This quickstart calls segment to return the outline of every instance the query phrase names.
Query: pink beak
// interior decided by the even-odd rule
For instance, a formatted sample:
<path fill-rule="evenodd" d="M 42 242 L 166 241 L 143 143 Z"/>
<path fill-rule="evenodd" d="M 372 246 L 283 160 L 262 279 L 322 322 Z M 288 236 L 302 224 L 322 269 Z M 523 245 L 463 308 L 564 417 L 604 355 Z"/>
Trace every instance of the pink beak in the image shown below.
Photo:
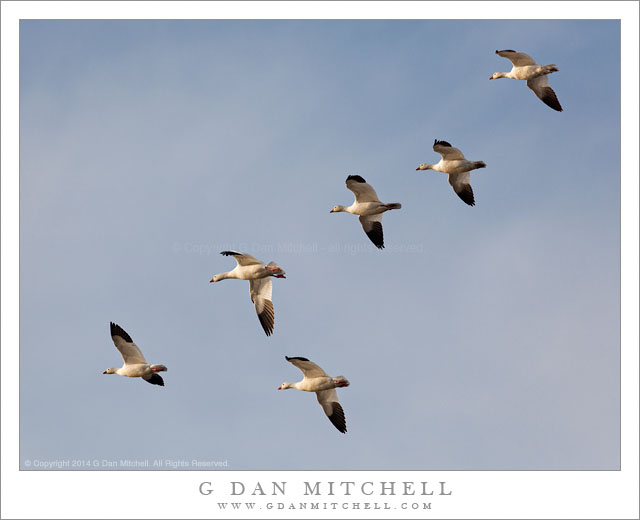
<path fill-rule="evenodd" d="M 214 282 L 214 281 L 213 277 L 210 281 L 210 283 Z"/>

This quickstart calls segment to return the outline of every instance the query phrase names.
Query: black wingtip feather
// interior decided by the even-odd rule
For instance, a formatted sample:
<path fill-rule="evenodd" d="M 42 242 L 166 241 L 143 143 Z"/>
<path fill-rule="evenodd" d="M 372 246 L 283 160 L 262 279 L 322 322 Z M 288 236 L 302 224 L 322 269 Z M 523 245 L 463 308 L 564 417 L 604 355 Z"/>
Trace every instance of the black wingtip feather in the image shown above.
<path fill-rule="evenodd" d="M 270 337 L 273 333 L 274 325 L 274 310 L 271 301 L 265 299 L 265 305 L 263 310 L 258 316 L 260 322 L 266 335 Z"/>
<path fill-rule="evenodd" d="M 559 102 L 555 93 L 551 88 L 547 88 L 544 93 L 541 99 L 546 105 L 555 110 L 562 113 L 563 110 Z"/>
<path fill-rule="evenodd" d="M 232 256 L 241 255 L 243 254 L 238 252 L 232 251 L 223 251 L 219 253 L 224 256 Z"/>
<path fill-rule="evenodd" d="M 359 175 L 349 175 L 346 180 L 346 181 L 353 180 L 357 182 L 364 183 L 366 183 L 365 179 Z"/>
<path fill-rule="evenodd" d="M 367 235 L 373 244 L 379 249 L 384 249 L 384 242 L 383 229 L 381 223 L 377 222 L 373 222 L 372 224 L 373 228 L 366 232 Z"/>
<path fill-rule="evenodd" d="M 148 383 L 161 386 L 165 386 L 164 383 L 163 379 L 159 374 L 155 373 L 149 379 L 145 379 Z"/>
<path fill-rule="evenodd" d="M 333 402 L 333 411 L 332 415 L 328 416 L 332 424 L 343 434 L 347 432 L 346 421 L 343 410 L 340 404 L 336 402 Z"/>
<path fill-rule="evenodd" d="M 304 357 L 289 357 L 285 355 L 285 359 L 288 361 L 297 360 L 304 361 L 308 361 L 310 360 Z"/>
<path fill-rule="evenodd" d="M 462 201 L 463 201 L 470 206 L 475 206 L 474 194 L 473 193 L 471 186 L 467 186 L 458 192 L 456 192 Z"/>
<path fill-rule="evenodd" d="M 436 139 L 435 138 L 434 145 L 432 146 L 440 145 L 448 147 L 452 147 L 452 146 L 449 142 L 445 141 L 440 141 Z"/>
<path fill-rule="evenodd" d="M 129 335 L 118 325 L 112 322 L 110 322 L 110 332 L 112 337 L 114 336 L 118 336 L 123 338 L 124 340 L 128 342 L 133 343 L 133 341 Z"/>
<path fill-rule="evenodd" d="M 505 49 L 500 51 L 496 50 L 495 53 L 498 54 L 501 52 L 513 52 L 515 53 L 516 51 L 509 49 Z"/>

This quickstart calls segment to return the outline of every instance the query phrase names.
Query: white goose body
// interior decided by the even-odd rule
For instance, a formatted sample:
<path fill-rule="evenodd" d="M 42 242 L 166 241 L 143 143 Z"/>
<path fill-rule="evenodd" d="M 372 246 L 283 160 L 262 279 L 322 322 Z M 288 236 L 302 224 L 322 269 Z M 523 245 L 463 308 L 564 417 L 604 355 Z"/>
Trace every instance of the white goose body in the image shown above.
<path fill-rule="evenodd" d="M 151 364 L 147 363 L 139 347 L 134 343 L 129 335 L 117 324 L 110 322 L 110 330 L 112 339 L 116 347 L 122 355 L 124 362 L 122 368 L 108 368 L 102 374 L 116 374 L 127 377 L 139 377 L 152 384 L 164 386 L 164 382 L 162 377 L 157 373 L 168 369 L 163 365 Z"/>
<path fill-rule="evenodd" d="M 265 278 L 272 275 L 271 271 L 267 270 L 264 264 L 260 263 L 259 264 L 243 265 L 238 264 L 234 269 L 228 272 L 218 274 L 216 281 L 227 279 L 256 280 L 257 279 Z M 227 253 L 224 252 L 220 254 Z"/>
<path fill-rule="evenodd" d="M 527 65 L 518 67 L 514 66 L 510 72 L 497 72 L 492 79 L 505 78 L 520 80 L 529 80 L 557 71 L 556 65 L 547 65 L 543 66 L 537 65 Z M 504 50 L 499 52 L 505 52 Z"/>
<path fill-rule="evenodd" d="M 486 164 L 482 161 L 470 161 L 465 158 L 461 151 L 445 141 L 439 141 L 436 139 L 433 146 L 433 150 L 441 155 L 441 160 L 435 164 L 424 163 L 418 166 L 415 170 L 432 170 L 448 174 L 450 184 L 462 201 L 471 206 L 475 205 L 475 201 L 473 191 L 470 184 L 470 176 L 469 172 L 475 169 L 485 168 Z"/>
<path fill-rule="evenodd" d="M 321 368 L 318 365 L 303 357 L 291 357 L 285 356 L 285 359 L 301 370 L 304 376 L 302 380 L 298 382 L 285 382 L 277 388 L 281 390 L 292 388 L 309 392 L 315 392 L 319 403 L 327 416 L 334 426 L 342 433 L 347 433 L 346 420 L 335 389 L 350 386 L 349 381 L 343 376 L 331 377 Z"/>
<path fill-rule="evenodd" d="M 339 381 L 329 376 L 321 377 L 309 378 L 305 377 L 299 382 L 286 383 L 289 388 L 294 388 L 303 391 L 312 392 L 316 392 L 324 390 L 327 390 L 339 387 L 338 383 Z M 293 358 L 289 358 L 288 360 L 295 359 Z M 340 385 L 344 387 L 348 385 Z"/>
<path fill-rule="evenodd" d="M 341 211 L 360 216 L 370 216 L 380 214 L 394 208 L 391 208 L 386 204 L 379 202 L 354 202 L 352 205 L 347 207 L 343 206 L 335 206 L 340 209 L 333 209 L 332 212 L 336 212 Z"/>
<path fill-rule="evenodd" d="M 493 79 L 506 78 L 526 81 L 528 86 L 536 95 L 539 99 L 551 108 L 559 112 L 563 111 L 555 93 L 549 84 L 547 75 L 558 71 L 556 64 L 544 65 L 539 65 L 528 55 L 524 53 L 511 50 L 505 50 L 499 51 L 494 51 L 500 56 L 509 59 L 513 65 L 512 70 L 508 72 L 495 72 L 489 79 Z"/>
<path fill-rule="evenodd" d="M 438 163 L 431 165 L 427 164 L 423 164 L 418 167 L 417 170 L 424 170 L 429 169 L 447 174 L 458 174 L 467 172 L 482 167 L 476 165 L 471 161 L 465 160 L 446 160 L 443 158 Z"/>
<path fill-rule="evenodd" d="M 346 206 L 336 205 L 329 213 L 344 212 L 360 216 L 359 220 L 365 232 L 374 245 L 380 249 L 384 249 L 384 240 L 382 224 L 382 214 L 387 211 L 394 209 L 401 209 L 402 205 L 399 203 L 382 203 L 379 199 L 374 189 L 360 175 L 349 175 L 346 180 L 346 187 L 354 193 L 355 200 L 351 206 Z"/>
<path fill-rule="evenodd" d="M 285 278 L 285 271 L 273 262 L 265 264 L 250 255 L 232 251 L 224 251 L 220 253 L 224 256 L 233 256 L 238 265 L 231 271 L 217 274 L 209 281 L 212 283 L 227 279 L 249 280 L 250 295 L 260 322 L 267 336 L 273 334 L 274 324 L 274 310 L 272 302 L 272 282 L 270 277 Z"/>

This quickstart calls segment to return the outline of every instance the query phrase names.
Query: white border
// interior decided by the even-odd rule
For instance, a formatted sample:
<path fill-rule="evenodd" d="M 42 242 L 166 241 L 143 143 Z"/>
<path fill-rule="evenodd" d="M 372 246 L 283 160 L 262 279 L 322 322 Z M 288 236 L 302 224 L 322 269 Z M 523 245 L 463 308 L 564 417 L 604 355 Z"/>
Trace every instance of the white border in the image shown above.
<path fill-rule="evenodd" d="M 235 517 L 288 518 L 311 517 L 388 518 L 638 518 L 638 191 L 638 2 L 552 2 L 473 2 L 437 2 L 2 2 L 2 102 L 1 216 L 2 220 L 2 458 L 2 518 L 196 518 Z M 261 19 L 415 19 L 622 19 L 622 281 L 622 470 L 601 472 L 505 472 L 99 472 L 18 472 L 18 323 L 18 77 L 18 24 L 20 19 L 99 19 L 195 19 L 204 18 Z M 311 501 L 375 503 L 432 502 L 431 511 L 337 510 L 303 511 L 297 510 L 219 511 L 216 503 L 234 498 L 227 496 L 232 480 L 243 481 L 250 490 L 256 482 L 287 481 L 287 497 L 238 497 L 237 501 L 273 502 L 310 501 L 308 497 L 295 495 L 305 481 L 374 481 L 446 481 L 453 495 L 426 497 L 361 496 L 314 497 Z M 209 480 L 216 492 L 208 497 L 198 493 L 198 485 Z"/>

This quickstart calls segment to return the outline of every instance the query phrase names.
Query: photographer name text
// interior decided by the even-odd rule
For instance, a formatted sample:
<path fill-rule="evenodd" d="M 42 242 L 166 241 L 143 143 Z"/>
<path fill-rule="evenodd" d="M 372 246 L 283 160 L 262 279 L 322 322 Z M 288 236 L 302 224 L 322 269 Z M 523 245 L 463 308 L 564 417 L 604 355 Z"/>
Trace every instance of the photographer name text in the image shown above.
<path fill-rule="evenodd" d="M 448 496 L 453 493 L 448 487 L 446 481 L 431 482 L 425 481 L 366 481 L 362 482 L 348 481 L 328 481 L 324 482 L 320 481 L 312 482 L 304 481 L 301 489 L 292 490 L 297 495 L 302 494 L 306 496 L 350 496 L 355 495 L 370 496 L 374 495 L 379 496 Z M 239 496 L 286 496 L 288 488 L 286 481 L 262 483 L 258 481 L 250 483 L 239 481 L 231 481 L 222 489 L 214 489 L 211 482 L 204 481 L 199 484 L 198 490 L 201 495 L 210 496 L 216 495 Z"/>

